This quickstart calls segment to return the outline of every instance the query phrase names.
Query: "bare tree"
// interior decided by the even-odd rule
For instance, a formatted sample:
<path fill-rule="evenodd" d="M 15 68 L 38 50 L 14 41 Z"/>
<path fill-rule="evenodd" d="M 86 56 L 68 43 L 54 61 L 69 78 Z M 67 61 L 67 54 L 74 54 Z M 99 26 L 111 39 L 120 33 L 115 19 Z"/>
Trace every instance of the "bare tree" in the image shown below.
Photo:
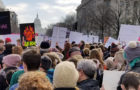
<path fill-rule="evenodd" d="M 90 23 L 91 28 L 95 28 L 93 29 L 95 33 L 96 31 L 100 37 L 100 39 L 102 39 L 103 41 L 105 34 L 108 35 L 108 33 L 113 32 L 111 31 L 112 29 L 111 28 L 114 21 L 113 20 L 114 16 L 110 7 L 106 6 L 104 3 L 102 3 L 98 5 L 96 11 L 95 10 L 91 10 L 88 14 L 90 18 L 89 19 L 89 20 L 91 24 Z"/>

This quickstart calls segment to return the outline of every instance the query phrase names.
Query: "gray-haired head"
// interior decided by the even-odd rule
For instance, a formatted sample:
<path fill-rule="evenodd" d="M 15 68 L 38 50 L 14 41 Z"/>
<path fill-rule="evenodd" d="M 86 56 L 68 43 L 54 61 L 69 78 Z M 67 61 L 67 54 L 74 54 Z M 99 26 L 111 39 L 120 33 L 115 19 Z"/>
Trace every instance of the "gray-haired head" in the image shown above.
<path fill-rule="evenodd" d="M 83 70 L 84 74 L 89 78 L 93 78 L 95 73 L 97 69 L 95 62 L 94 62 L 91 60 L 82 60 L 78 62 L 77 66 L 77 70 Z"/>

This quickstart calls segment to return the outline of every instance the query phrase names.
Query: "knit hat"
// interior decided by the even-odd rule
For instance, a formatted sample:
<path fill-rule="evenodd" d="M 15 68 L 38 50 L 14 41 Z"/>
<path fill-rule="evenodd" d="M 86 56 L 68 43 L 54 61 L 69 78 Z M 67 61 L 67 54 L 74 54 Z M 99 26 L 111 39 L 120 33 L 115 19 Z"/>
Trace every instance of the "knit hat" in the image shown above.
<path fill-rule="evenodd" d="M 52 60 L 47 56 L 42 56 L 41 59 L 41 67 L 46 70 L 46 72 L 49 70 L 52 65 Z"/>
<path fill-rule="evenodd" d="M 140 42 L 138 41 L 132 41 L 130 42 L 129 42 L 128 46 L 125 48 L 124 53 L 124 57 L 128 62 L 128 63 L 132 65 L 132 68 L 138 60 L 139 62 L 140 60 Z"/>
<path fill-rule="evenodd" d="M 11 55 L 4 56 L 2 62 L 3 63 L 8 67 L 16 67 L 17 65 L 21 60 L 21 56 L 16 54 L 9 54 Z"/>
<path fill-rule="evenodd" d="M 111 52 L 115 52 L 114 53 L 118 51 L 119 51 L 118 45 L 117 45 L 114 43 L 111 44 L 111 50 L 110 48 Z"/>
<path fill-rule="evenodd" d="M 11 38 L 7 37 L 9 38 L 5 38 L 5 41 L 6 43 L 11 42 Z"/>
<path fill-rule="evenodd" d="M 68 88 L 66 87 L 71 88 L 77 87 L 76 86 L 79 76 L 77 69 L 76 71 L 75 65 L 71 62 L 65 61 L 57 65 L 55 69 L 54 75 L 53 79 L 54 77 L 53 83 L 55 88 Z"/>
<path fill-rule="evenodd" d="M 44 41 L 42 42 L 41 43 L 40 48 L 42 49 L 46 49 L 50 48 L 50 46 L 49 42 L 45 41 Z"/>

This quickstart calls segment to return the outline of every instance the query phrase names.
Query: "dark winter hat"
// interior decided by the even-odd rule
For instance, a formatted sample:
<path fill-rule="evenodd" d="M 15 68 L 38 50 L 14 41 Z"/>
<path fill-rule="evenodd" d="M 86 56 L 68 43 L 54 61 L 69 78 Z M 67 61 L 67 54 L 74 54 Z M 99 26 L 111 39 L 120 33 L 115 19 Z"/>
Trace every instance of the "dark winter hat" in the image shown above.
<path fill-rule="evenodd" d="M 52 64 L 52 60 L 47 56 L 42 56 L 41 59 L 41 67 L 46 70 L 46 72 L 49 70 Z"/>
<path fill-rule="evenodd" d="M 130 63 L 128 64 L 132 63 L 130 64 L 134 63 L 133 64 L 137 62 L 138 61 L 140 61 L 140 42 L 134 41 L 130 41 L 132 42 L 129 42 L 128 46 L 125 48 L 124 53 L 124 58 Z M 134 62 L 133 63 L 133 61 L 134 61 Z"/>
<path fill-rule="evenodd" d="M 42 42 L 41 43 L 40 48 L 42 49 L 46 49 L 50 48 L 50 46 L 49 42 L 45 41 L 44 41 Z"/>
<path fill-rule="evenodd" d="M 118 45 L 117 45 L 114 43 L 112 43 L 111 46 L 110 51 L 113 53 L 117 52 L 118 51 L 119 51 Z"/>

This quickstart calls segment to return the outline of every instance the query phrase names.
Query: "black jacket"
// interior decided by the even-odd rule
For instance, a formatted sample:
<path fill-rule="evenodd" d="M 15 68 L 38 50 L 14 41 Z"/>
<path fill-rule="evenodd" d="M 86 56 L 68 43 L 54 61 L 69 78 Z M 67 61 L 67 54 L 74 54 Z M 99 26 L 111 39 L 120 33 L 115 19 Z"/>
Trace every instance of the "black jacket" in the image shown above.
<path fill-rule="evenodd" d="M 6 77 L 7 73 L 11 70 L 15 70 L 16 72 L 17 68 L 15 67 L 9 67 L 5 69 L 0 72 L 0 90 L 6 90 L 7 86 L 8 88 L 8 83 L 6 81 Z M 11 79 L 12 75 L 9 77 L 7 78 Z M 9 81 L 10 81 L 10 80 L 9 79 Z"/>
<path fill-rule="evenodd" d="M 88 79 L 83 81 L 82 81 L 78 83 L 78 88 L 79 86 L 80 90 L 100 90 L 98 81 L 92 79 Z"/>

